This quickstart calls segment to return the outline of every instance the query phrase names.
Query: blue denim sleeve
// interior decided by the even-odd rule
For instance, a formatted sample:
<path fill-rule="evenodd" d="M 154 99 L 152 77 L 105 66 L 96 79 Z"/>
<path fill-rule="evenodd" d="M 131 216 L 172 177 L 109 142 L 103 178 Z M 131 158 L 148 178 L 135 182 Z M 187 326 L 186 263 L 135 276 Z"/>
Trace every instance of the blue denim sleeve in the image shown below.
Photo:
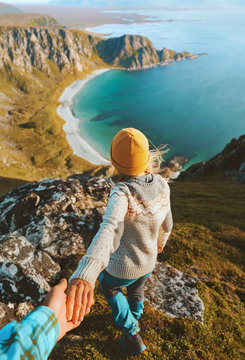
<path fill-rule="evenodd" d="M 52 310 L 45 306 L 41 306 L 28 314 L 20 323 L 13 321 L 0 330 L 0 360 L 46 360 L 53 348 L 59 336 L 59 331 L 60 331 L 58 319 Z"/>

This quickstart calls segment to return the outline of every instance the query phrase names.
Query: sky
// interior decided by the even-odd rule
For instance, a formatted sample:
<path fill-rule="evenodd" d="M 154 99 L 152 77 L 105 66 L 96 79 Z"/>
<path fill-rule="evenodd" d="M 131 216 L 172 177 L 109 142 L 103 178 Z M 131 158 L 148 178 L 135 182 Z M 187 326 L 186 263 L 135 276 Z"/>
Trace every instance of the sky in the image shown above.
<path fill-rule="evenodd" d="M 178 4 L 181 5 L 215 5 L 244 5 L 245 0 L 214 0 L 216 1 L 210 0 L 163 0 L 158 2 L 162 4 L 163 5 L 171 5 L 171 3 L 174 5 Z M 8 4 L 18 5 L 26 3 L 31 4 L 44 4 L 49 2 L 51 0 L 0 0 L 0 2 L 2 2 Z M 144 3 L 150 3 L 146 0 L 142 0 L 140 5 L 144 6 Z M 133 5 L 134 0 L 131 0 L 131 4 Z M 115 7 L 117 2 L 116 0 L 115 0 Z"/>

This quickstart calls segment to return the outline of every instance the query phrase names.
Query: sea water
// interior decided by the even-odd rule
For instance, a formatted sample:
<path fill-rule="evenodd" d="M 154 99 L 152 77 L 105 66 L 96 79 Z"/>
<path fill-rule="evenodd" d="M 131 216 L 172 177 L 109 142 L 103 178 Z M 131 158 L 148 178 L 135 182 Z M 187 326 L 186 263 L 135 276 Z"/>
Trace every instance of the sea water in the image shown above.
<path fill-rule="evenodd" d="M 74 99 L 73 111 L 76 117 L 81 119 L 80 127 L 82 136 L 90 143 L 103 155 L 108 157 L 111 141 L 116 132 L 124 127 L 135 127 L 143 131 L 150 140 L 157 146 L 161 144 L 168 144 L 170 151 L 167 156 L 181 155 L 189 159 L 188 166 L 196 162 L 206 160 L 222 150 L 225 145 L 233 138 L 245 134 L 245 6 L 221 8 L 202 8 L 180 7 L 152 10 L 137 10 L 143 15 L 148 15 L 154 22 L 106 25 L 90 29 L 96 32 L 105 33 L 111 36 L 119 36 L 125 34 L 139 34 L 149 37 L 157 49 L 165 47 L 178 51 L 189 51 L 196 54 L 201 53 L 207 53 L 194 60 L 186 60 L 163 67 L 159 67 L 147 70 L 130 72 L 126 71 L 112 70 L 101 75 L 88 82 L 82 90 Z"/>

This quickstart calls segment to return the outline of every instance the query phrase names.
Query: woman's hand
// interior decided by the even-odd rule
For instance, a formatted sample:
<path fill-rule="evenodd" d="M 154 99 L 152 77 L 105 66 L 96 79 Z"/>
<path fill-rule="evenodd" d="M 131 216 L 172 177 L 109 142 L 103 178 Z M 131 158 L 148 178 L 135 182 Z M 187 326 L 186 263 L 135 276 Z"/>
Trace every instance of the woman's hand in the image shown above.
<path fill-rule="evenodd" d="M 66 333 L 75 328 L 81 323 L 79 322 L 78 321 L 75 325 L 72 321 L 67 321 L 66 308 L 66 304 L 67 296 L 65 292 L 65 291 L 67 287 L 67 281 L 66 279 L 62 279 L 59 283 L 58 285 L 54 286 L 52 290 L 48 293 L 42 305 L 48 307 L 53 310 L 57 317 L 59 322 L 60 328 L 60 332 L 58 340 L 60 340 Z"/>
<path fill-rule="evenodd" d="M 161 253 L 163 251 L 163 247 L 158 246 L 158 253 Z"/>
<path fill-rule="evenodd" d="M 79 279 L 73 279 L 70 283 L 66 292 L 67 294 L 67 320 L 72 321 L 74 325 L 79 324 L 83 320 L 84 316 L 88 314 L 92 305 L 94 304 L 94 298 L 93 289 L 91 285 L 86 281 Z"/>

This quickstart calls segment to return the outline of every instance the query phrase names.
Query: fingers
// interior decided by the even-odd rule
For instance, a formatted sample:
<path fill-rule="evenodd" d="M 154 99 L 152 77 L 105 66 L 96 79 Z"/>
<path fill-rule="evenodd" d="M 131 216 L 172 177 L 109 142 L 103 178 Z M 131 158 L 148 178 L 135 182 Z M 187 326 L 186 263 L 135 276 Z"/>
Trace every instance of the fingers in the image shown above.
<path fill-rule="evenodd" d="M 93 292 L 91 289 L 89 292 L 88 290 L 87 299 L 87 305 L 85 313 L 86 315 L 90 312 L 90 308 L 94 305 L 94 299 Z"/>
<path fill-rule="evenodd" d="M 94 304 L 93 290 L 90 284 L 85 281 L 79 279 L 73 279 L 71 283 L 67 290 L 67 320 L 72 322 L 75 326 L 82 321 L 85 315 L 87 315 L 90 311 L 91 306 Z"/>
<path fill-rule="evenodd" d="M 83 321 L 84 316 L 86 312 L 87 306 L 88 293 L 89 289 L 85 286 L 83 289 L 82 297 L 81 301 L 81 305 L 79 313 L 79 319 L 77 320 L 82 321 Z"/>
<path fill-rule="evenodd" d="M 83 309 L 83 301 L 84 287 L 83 283 L 79 283 L 76 290 L 74 306 L 73 311 L 72 322 L 75 324 L 82 321 L 84 319 L 82 318 L 81 320 L 80 314 Z"/>
<path fill-rule="evenodd" d="M 60 288 L 60 291 L 61 289 L 64 293 L 67 287 L 67 280 L 64 278 L 62 278 L 58 284 L 56 286 Z"/>
<path fill-rule="evenodd" d="M 80 310 L 79 317 L 78 321 L 82 321 L 84 317 L 84 315 L 87 315 L 90 311 L 91 306 L 95 303 L 94 302 L 93 290 L 90 284 L 86 282 L 84 284 L 84 289 L 82 299 L 82 305 Z"/>
<path fill-rule="evenodd" d="M 74 305 L 76 292 L 76 287 L 75 285 L 71 285 L 68 287 L 67 294 L 67 319 L 69 322 L 72 318 Z"/>

